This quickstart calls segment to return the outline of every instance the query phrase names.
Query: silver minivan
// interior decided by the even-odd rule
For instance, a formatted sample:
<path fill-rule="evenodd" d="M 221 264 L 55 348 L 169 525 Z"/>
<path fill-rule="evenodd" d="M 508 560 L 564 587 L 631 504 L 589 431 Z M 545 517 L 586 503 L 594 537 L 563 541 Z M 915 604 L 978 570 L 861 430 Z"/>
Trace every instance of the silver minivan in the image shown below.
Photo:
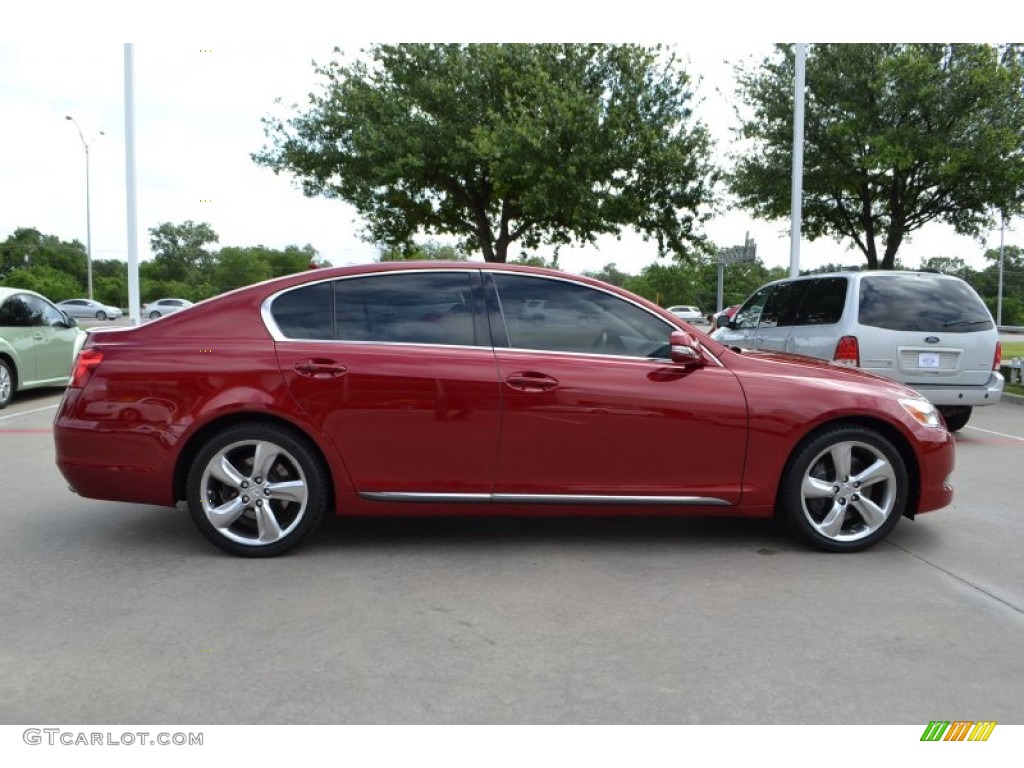
<path fill-rule="evenodd" d="M 712 337 L 725 344 L 749 349 L 770 349 L 827 359 L 894 379 L 915 389 L 937 406 L 952 432 L 965 426 L 974 407 L 998 403 L 1005 383 L 999 369 L 1001 351 L 997 331 L 990 312 L 972 287 L 959 278 L 935 273 L 902 271 L 862 271 L 812 275 L 777 281 L 762 287 L 747 299 L 730 321 L 724 317 Z"/>

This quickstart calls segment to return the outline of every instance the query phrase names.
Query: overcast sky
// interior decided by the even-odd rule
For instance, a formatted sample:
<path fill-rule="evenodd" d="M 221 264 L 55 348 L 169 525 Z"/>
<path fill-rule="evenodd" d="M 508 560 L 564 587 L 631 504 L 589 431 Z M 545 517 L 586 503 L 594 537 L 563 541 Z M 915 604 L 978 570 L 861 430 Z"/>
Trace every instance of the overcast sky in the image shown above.
<path fill-rule="evenodd" d="M 431 4 L 434 16 L 422 17 L 423 4 L 388 3 L 386 13 L 356 19 L 336 11 L 308 10 L 282 20 L 274 36 L 283 4 L 250 4 L 248 21 L 222 11 L 189 14 L 190 4 L 163 7 L 163 17 L 113 24 L 117 11 L 141 6 L 117 3 L 70 4 L 62 8 L 61 18 L 72 23 L 54 38 L 0 44 L 0 240 L 21 226 L 70 239 L 86 240 L 85 153 L 78 133 L 65 116 L 73 115 L 90 143 L 93 258 L 127 258 L 123 38 L 134 37 L 139 253 L 148 259 L 148 229 L 164 222 L 207 221 L 220 236 L 220 246 L 311 244 L 335 265 L 373 261 L 377 250 L 360 238 L 361 223 L 353 209 L 340 201 L 305 198 L 290 179 L 255 165 L 249 156 L 266 142 L 260 118 L 278 109 L 274 102 L 306 104 L 307 93 L 318 88 L 311 61 L 329 61 L 334 44 L 353 53 L 370 41 L 515 39 L 567 40 L 608 39 L 675 44 L 697 85 L 696 116 L 709 126 L 723 153 L 731 140 L 734 63 L 763 57 L 781 27 L 779 17 L 762 18 L 763 6 L 724 2 L 699 25 L 693 15 L 655 13 L 662 3 L 630 3 L 631 18 L 600 17 L 601 3 L 587 5 L 596 18 L 579 21 L 564 11 L 553 17 L 544 3 L 519 3 L 522 18 L 484 28 L 450 22 L 481 11 L 478 3 Z M 768 266 L 789 265 L 788 222 L 759 223 L 738 210 L 717 217 L 705 230 L 721 246 L 739 244 L 748 230 L 758 243 L 758 254 Z M 656 246 L 626 234 L 621 241 L 602 239 L 599 248 L 562 249 L 561 262 L 569 270 L 598 269 L 609 261 L 632 273 L 656 259 Z M 956 236 L 944 225 L 931 225 L 913 236 L 899 254 L 909 267 L 932 255 L 960 256 L 979 267 L 985 244 Z M 829 240 L 801 244 L 801 267 L 813 267 L 830 262 L 863 263 L 863 256 Z M 246 40 L 240 32 L 256 19 L 259 40 Z M 908 39 L 923 39 L 920 27 L 908 23 Z M 997 248 L 999 233 L 994 231 L 986 246 Z M 1019 242 L 1016 232 L 1008 232 L 1007 243 Z"/>

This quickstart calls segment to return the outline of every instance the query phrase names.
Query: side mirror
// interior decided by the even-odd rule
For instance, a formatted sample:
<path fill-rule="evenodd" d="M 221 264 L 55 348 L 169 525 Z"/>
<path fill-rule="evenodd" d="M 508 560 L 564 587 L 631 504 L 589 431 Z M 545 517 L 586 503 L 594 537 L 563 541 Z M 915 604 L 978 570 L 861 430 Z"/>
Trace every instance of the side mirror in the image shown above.
<path fill-rule="evenodd" d="M 73 328 L 78 326 L 77 320 L 73 317 L 67 314 L 68 313 L 63 313 L 64 315 L 66 327 Z"/>
<path fill-rule="evenodd" d="M 703 357 L 699 343 L 693 335 L 684 331 L 675 331 L 670 334 L 670 358 L 674 363 L 682 365 L 697 365 L 703 363 Z"/>
<path fill-rule="evenodd" d="M 716 328 L 729 327 L 731 319 L 728 315 L 722 314 L 717 317 L 715 324 Z"/>

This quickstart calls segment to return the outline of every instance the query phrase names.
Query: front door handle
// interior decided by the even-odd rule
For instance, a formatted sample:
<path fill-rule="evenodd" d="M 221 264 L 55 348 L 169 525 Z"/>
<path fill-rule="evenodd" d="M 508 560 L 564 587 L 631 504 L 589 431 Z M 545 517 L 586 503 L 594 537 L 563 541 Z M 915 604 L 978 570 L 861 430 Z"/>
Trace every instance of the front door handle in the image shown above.
<path fill-rule="evenodd" d="M 313 378 L 335 378 L 347 373 L 347 367 L 334 360 L 320 358 L 302 359 L 293 365 L 293 369 L 301 375 Z"/>
<path fill-rule="evenodd" d="M 509 374 L 505 379 L 506 384 L 512 388 L 520 391 L 529 392 L 541 392 L 550 391 L 558 387 L 559 383 L 556 379 L 541 373 L 527 371 Z"/>

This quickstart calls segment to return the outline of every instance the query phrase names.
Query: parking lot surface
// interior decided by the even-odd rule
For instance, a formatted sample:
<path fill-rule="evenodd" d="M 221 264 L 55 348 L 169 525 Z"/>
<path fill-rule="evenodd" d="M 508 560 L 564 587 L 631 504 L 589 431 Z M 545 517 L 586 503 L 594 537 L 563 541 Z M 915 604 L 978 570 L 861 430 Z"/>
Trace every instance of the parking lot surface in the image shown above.
<path fill-rule="evenodd" d="M 959 437 L 953 506 L 900 524 L 887 541 L 861 555 L 832 555 L 811 551 L 770 522 L 723 520 L 361 520 L 332 519 L 290 556 L 256 561 L 231 557 L 208 545 L 181 510 L 93 501 L 70 494 L 54 465 L 51 426 L 60 392 L 21 395 L 0 417 L 0 476 L 5 502 L 0 508 L 0 723 L 36 723 L 718 723 L 925 724 L 937 718 L 1024 723 L 1024 557 L 1024 520 L 1020 474 L 1024 461 L 1024 408 L 1007 404 L 978 409 Z"/>

